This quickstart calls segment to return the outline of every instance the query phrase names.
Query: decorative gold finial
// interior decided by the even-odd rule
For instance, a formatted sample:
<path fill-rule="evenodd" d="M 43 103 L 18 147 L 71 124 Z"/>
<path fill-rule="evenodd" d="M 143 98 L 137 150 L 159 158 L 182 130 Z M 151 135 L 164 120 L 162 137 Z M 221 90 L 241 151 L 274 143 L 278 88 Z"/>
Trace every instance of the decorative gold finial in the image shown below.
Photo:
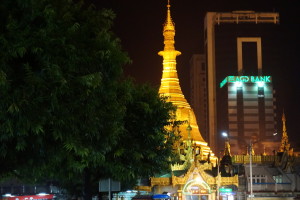
<path fill-rule="evenodd" d="M 164 31 L 162 32 L 166 31 L 170 31 L 173 33 L 169 33 L 172 35 L 174 41 L 175 29 L 175 25 L 171 17 L 170 4 L 169 0 L 168 0 L 167 9 L 167 18 L 164 24 Z"/>
<path fill-rule="evenodd" d="M 264 144 L 263 146 L 263 154 L 261 155 L 266 156 L 267 154 L 266 153 L 266 149 Z"/>
<path fill-rule="evenodd" d="M 230 145 L 228 136 L 225 141 L 225 148 L 224 155 L 231 156 L 230 149 Z"/>
<path fill-rule="evenodd" d="M 290 149 L 290 145 L 288 139 L 287 131 L 286 126 L 286 119 L 285 114 L 283 109 L 282 119 L 283 129 L 281 143 L 279 150 L 279 152 L 289 151 Z"/>
<path fill-rule="evenodd" d="M 255 151 L 253 147 L 253 144 L 249 144 L 251 145 L 251 155 L 255 155 Z"/>
<path fill-rule="evenodd" d="M 283 125 L 283 133 L 286 133 L 286 119 L 285 114 L 283 109 L 282 119 Z"/>
<path fill-rule="evenodd" d="M 188 113 L 188 124 L 187 128 L 188 134 L 188 138 L 190 141 L 191 137 L 191 133 L 192 127 L 190 125 L 190 110 Z"/>

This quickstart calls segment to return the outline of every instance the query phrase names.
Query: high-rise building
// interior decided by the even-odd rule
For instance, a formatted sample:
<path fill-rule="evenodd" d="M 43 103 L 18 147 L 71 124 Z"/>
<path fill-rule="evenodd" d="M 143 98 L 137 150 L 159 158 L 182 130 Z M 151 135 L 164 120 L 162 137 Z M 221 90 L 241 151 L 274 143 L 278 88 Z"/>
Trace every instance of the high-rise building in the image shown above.
<path fill-rule="evenodd" d="M 227 76 L 220 84 L 220 89 L 218 89 L 217 119 L 218 123 L 217 129 L 226 132 L 230 137 L 232 152 L 236 154 L 240 154 L 247 153 L 247 147 L 251 140 L 253 142 L 257 142 L 257 150 L 258 148 L 261 154 L 267 150 L 267 153 L 271 153 L 275 149 L 274 136 L 276 122 L 275 119 L 275 99 L 273 96 L 272 76 L 262 76 L 262 54 L 261 37 L 255 37 L 248 38 L 241 37 L 237 37 L 237 44 L 238 76 Z M 253 68 L 249 71 L 245 70 L 243 66 L 243 44 L 250 42 L 256 44 L 257 70 Z M 256 77 L 252 75 L 256 73 Z"/>
<path fill-rule="evenodd" d="M 221 134 L 225 130 L 231 137 L 232 135 L 229 129 L 223 130 L 219 121 L 222 115 L 220 113 L 228 109 L 224 107 L 219 107 L 226 101 L 220 94 L 223 88 L 219 89 L 219 85 L 227 76 L 271 76 L 271 69 L 274 64 L 274 60 L 270 55 L 274 50 L 271 46 L 276 44 L 276 29 L 279 22 L 279 13 L 272 13 L 248 11 L 236 11 L 232 12 L 207 12 L 204 22 L 204 47 L 206 58 L 207 82 L 207 107 L 208 135 L 209 139 L 207 141 L 214 152 L 218 152 L 222 149 L 218 148 L 224 141 Z M 268 86 L 269 92 L 273 94 L 272 86 Z M 262 55 L 266 56 L 263 63 L 262 60 Z M 240 68 L 240 63 L 244 64 L 242 70 Z M 262 134 L 257 132 L 252 135 Z M 264 71 L 261 69 L 264 65 Z M 240 55 L 241 51 L 244 54 Z M 238 133 L 242 135 L 245 133 Z M 265 136 L 267 133 L 263 133 Z"/>

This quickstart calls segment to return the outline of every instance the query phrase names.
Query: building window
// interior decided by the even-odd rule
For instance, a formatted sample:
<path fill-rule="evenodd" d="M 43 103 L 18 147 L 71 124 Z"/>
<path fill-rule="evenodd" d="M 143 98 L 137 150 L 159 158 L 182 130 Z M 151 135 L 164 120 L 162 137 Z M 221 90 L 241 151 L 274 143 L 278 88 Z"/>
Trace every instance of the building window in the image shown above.
<path fill-rule="evenodd" d="M 252 178 L 252 183 L 266 183 L 266 176 L 264 175 L 253 175 Z M 250 175 L 248 178 L 248 182 L 250 182 Z"/>
<path fill-rule="evenodd" d="M 264 96 L 264 88 L 263 87 L 259 87 L 258 90 L 258 98 L 263 98 Z"/>
<path fill-rule="evenodd" d="M 282 175 L 276 175 L 278 176 L 273 176 L 273 180 L 274 179 L 276 183 L 282 183 Z"/>

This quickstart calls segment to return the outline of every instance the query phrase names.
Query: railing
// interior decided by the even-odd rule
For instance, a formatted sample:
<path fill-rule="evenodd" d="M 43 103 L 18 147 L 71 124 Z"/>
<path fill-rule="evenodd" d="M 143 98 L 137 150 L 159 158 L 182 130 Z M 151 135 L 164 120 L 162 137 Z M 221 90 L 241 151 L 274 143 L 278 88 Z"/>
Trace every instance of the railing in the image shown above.
<path fill-rule="evenodd" d="M 215 20 L 217 24 L 224 23 L 237 23 L 237 24 L 242 22 L 253 23 L 271 23 L 278 24 L 279 22 L 279 14 L 277 13 L 256 13 L 253 11 L 237 11 L 229 13 L 231 12 L 225 13 L 227 12 L 222 13 L 218 13 L 216 14 L 216 18 Z"/>
<path fill-rule="evenodd" d="M 277 156 L 271 155 L 265 155 L 267 156 L 259 155 L 252 155 L 252 163 L 259 164 L 269 164 L 274 162 Z M 233 158 L 232 159 L 233 163 L 240 164 L 245 164 L 250 163 L 250 155 L 235 155 L 231 157 Z"/>
<path fill-rule="evenodd" d="M 170 185 L 171 183 L 171 178 L 161 177 L 156 178 L 158 177 L 152 177 L 151 180 L 151 187 L 153 187 L 155 185 L 163 185 L 167 186 L 165 185 Z"/>
<path fill-rule="evenodd" d="M 256 192 L 287 192 L 292 190 L 291 185 L 291 183 L 253 183 L 253 191 Z M 249 189 L 248 187 L 248 191 L 249 193 Z"/>

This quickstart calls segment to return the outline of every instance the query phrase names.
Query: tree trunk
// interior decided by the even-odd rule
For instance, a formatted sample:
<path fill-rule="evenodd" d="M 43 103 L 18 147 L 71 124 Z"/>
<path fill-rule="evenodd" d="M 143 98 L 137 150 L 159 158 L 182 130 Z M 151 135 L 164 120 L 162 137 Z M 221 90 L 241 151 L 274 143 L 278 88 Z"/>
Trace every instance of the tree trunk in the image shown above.
<path fill-rule="evenodd" d="M 92 200 L 91 189 L 91 185 L 90 180 L 91 182 L 91 177 L 89 176 L 91 176 L 90 172 L 88 168 L 87 167 L 84 171 L 83 180 L 84 178 L 83 183 L 84 183 L 83 188 L 83 199 L 86 200 Z"/>

